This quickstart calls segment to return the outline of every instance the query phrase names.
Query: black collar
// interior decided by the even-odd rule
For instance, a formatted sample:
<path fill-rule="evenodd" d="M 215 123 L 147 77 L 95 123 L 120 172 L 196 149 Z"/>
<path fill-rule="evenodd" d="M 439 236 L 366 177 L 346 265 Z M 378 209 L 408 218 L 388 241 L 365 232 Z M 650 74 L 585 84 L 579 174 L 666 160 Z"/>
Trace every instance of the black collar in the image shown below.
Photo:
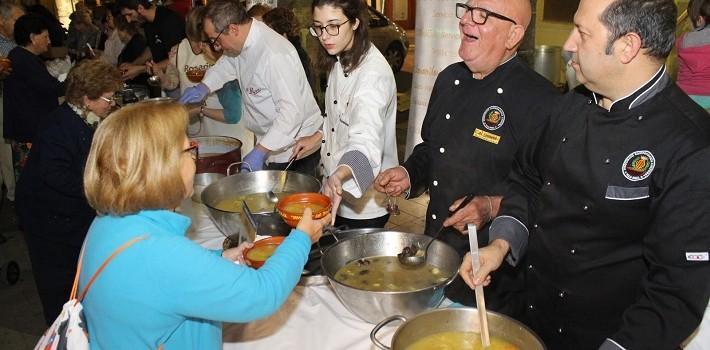
<path fill-rule="evenodd" d="M 609 112 L 613 112 L 625 110 L 629 110 L 641 104 L 649 99 L 665 88 L 670 79 L 670 78 L 666 73 L 666 66 L 663 64 L 651 79 L 630 94 L 612 102 Z M 598 106 L 600 97 L 595 93 L 593 93 L 593 97 Z"/>

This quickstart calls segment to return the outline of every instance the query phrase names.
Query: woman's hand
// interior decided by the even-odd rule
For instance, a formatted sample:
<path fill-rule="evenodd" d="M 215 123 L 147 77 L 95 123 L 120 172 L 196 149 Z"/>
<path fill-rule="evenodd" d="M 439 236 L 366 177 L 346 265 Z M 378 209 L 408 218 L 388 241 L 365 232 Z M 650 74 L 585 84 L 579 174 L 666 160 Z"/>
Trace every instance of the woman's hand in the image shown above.
<path fill-rule="evenodd" d="M 303 213 L 303 217 L 297 225 L 297 228 L 307 234 L 313 243 L 317 242 L 322 235 L 323 227 L 331 222 L 331 214 L 328 214 L 324 217 L 315 221 L 312 217 L 312 210 L 307 206 Z"/>
<path fill-rule="evenodd" d="M 231 261 L 236 261 L 246 266 L 246 262 L 243 255 L 244 251 L 254 246 L 254 243 L 244 242 L 237 247 L 228 249 L 222 252 L 222 257 Z"/>
<path fill-rule="evenodd" d="M 292 153 L 291 158 L 299 159 L 310 153 L 314 150 L 320 147 L 323 135 L 321 131 L 316 131 L 315 133 L 309 136 L 304 136 L 297 140 L 292 149 Z"/>
<path fill-rule="evenodd" d="M 490 284 L 491 280 L 490 273 L 500 267 L 509 249 L 509 244 L 504 240 L 500 239 L 496 239 L 487 246 L 480 249 L 479 252 L 480 268 L 474 276 L 473 272 L 471 253 L 466 254 L 460 267 L 459 274 L 470 288 L 475 289 L 476 286 L 481 285 L 486 286 Z"/>
<path fill-rule="evenodd" d="M 342 182 L 348 180 L 352 176 L 351 169 L 346 166 L 339 166 L 333 174 L 331 174 L 323 184 L 322 193 L 331 199 L 332 209 L 331 208 L 332 218 L 331 226 L 334 224 L 338 209 L 342 199 Z"/>

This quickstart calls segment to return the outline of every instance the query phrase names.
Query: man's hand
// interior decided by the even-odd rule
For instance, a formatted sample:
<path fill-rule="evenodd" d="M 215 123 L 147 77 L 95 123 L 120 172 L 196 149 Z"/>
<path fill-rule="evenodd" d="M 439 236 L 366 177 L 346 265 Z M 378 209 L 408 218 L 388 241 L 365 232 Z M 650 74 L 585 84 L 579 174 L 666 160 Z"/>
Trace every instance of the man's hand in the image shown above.
<path fill-rule="evenodd" d="M 396 166 L 398 167 L 391 168 L 381 172 L 376 178 L 373 183 L 375 190 L 389 195 L 390 196 L 395 197 L 399 196 L 411 186 L 407 171 L 401 166 Z"/>
<path fill-rule="evenodd" d="M 309 136 L 304 136 L 297 140 L 292 149 L 292 154 L 291 158 L 299 159 L 304 157 L 304 155 L 308 154 L 312 151 L 320 146 L 322 139 L 323 133 L 320 131 L 316 131 L 315 133 Z"/>
<path fill-rule="evenodd" d="M 146 65 L 135 65 L 127 63 L 119 65 L 119 68 L 122 72 L 122 80 L 126 81 L 134 78 L 141 74 L 146 72 Z"/>
<path fill-rule="evenodd" d="M 479 251 L 480 267 L 478 272 L 474 276 L 472 269 L 471 253 L 467 253 L 460 267 L 459 273 L 469 287 L 473 289 L 479 285 L 487 286 L 491 281 L 490 273 L 498 269 L 502 263 L 509 249 L 509 245 L 507 241 L 500 239 L 496 239 L 487 246 L 480 249 Z"/>
<path fill-rule="evenodd" d="M 201 103 L 209 95 L 210 91 L 208 87 L 205 84 L 201 83 L 191 87 L 187 88 L 181 97 L 179 102 L 183 104 L 192 103 Z"/>
<path fill-rule="evenodd" d="M 449 217 L 442 223 L 444 227 L 452 226 L 461 233 L 466 233 L 466 224 L 471 223 L 480 228 L 491 220 L 494 216 L 492 199 L 488 196 L 476 196 L 471 202 Z M 464 198 L 458 198 L 449 208 L 450 212 L 456 209 Z"/>
<path fill-rule="evenodd" d="M 264 148 L 258 145 L 253 148 L 253 150 L 246 155 L 242 160 L 246 164 L 242 164 L 241 169 L 242 172 L 257 171 L 262 170 L 267 157 L 269 152 Z"/>

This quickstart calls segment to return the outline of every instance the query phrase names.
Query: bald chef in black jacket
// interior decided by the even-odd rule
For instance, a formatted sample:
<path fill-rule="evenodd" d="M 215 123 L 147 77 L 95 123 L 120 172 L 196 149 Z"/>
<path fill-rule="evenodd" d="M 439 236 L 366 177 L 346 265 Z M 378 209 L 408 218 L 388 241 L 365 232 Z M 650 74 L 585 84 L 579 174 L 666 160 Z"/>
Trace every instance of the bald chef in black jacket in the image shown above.
<path fill-rule="evenodd" d="M 531 9 L 529 0 L 488 0 L 455 5 L 461 34 L 459 54 L 463 61 L 448 66 L 439 75 L 434 86 L 421 132 L 423 142 L 417 145 L 403 166 L 383 171 L 375 181 L 375 189 L 396 196 L 409 189 L 411 198 L 429 190 L 430 198 L 426 219 L 426 234 L 434 235 L 446 225 L 439 238 L 450 244 L 462 255 L 469 249 L 468 236 L 463 234 L 466 223 L 475 223 L 479 228 L 479 239 L 481 244 L 488 241 L 486 225 L 495 214 L 505 188 L 504 181 L 510 169 L 514 153 L 544 122 L 547 108 L 553 105 L 558 93 L 549 82 L 529 68 L 516 54 L 531 18 Z M 522 313 L 522 274 L 511 266 L 494 275 L 492 285 L 485 289 L 488 308 L 516 317 Z M 460 278 L 446 289 L 447 298 L 468 305 L 476 304 L 473 295 Z M 449 211 L 454 209 L 467 194 L 475 194 L 474 200 L 449 218 Z"/>
<path fill-rule="evenodd" d="M 677 10 L 673 0 L 582 0 L 574 18 L 575 27 L 563 47 L 574 54 L 570 63 L 583 87 L 566 95 L 551 116 L 539 137 L 528 142 L 517 156 L 498 216 L 490 226 L 490 245 L 481 250 L 481 269 L 473 279 L 477 285 L 505 259 L 515 265 L 527 250 L 526 271 L 527 322 L 551 349 L 676 349 L 698 327 L 710 295 L 710 151 L 710 116 L 679 89 L 669 76 L 663 63 L 673 47 Z M 468 254 L 461 267 L 461 275 L 472 285 L 470 258 Z M 531 201 L 536 204 L 534 217 L 529 209 Z"/>

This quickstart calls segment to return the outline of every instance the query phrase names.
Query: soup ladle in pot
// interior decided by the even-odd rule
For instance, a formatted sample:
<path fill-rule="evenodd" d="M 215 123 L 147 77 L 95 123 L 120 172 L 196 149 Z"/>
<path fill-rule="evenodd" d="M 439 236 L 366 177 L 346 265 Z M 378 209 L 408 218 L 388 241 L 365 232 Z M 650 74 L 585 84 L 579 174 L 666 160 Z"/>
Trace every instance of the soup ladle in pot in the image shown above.
<path fill-rule="evenodd" d="M 272 190 L 269 190 L 266 194 L 267 199 L 271 202 L 274 203 L 274 212 L 276 212 L 276 204 L 279 200 L 277 196 L 274 192 L 272 187 Z M 282 179 L 281 193 L 282 192 L 283 192 L 286 182 L 287 175 L 288 173 L 284 173 Z M 290 159 L 290 160 L 284 170 L 284 172 L 286 172 L 289 168 L 296 158 L 295 156 Z M 276 184 L 274 187 L 275 188 Z"/>
<path fill-rule="evenodd" d="M 426 263 L 427 259 L 428 250 L 430 246 L 438 237 L 445 227 L 442 224 L 441 228 L 433 235 L 431 240 L 426 245 L 423 249 L 414 244 L 404 247 L 401 253 L 397 254 L 398 261 L 403 265 L 410 267 L 417 267 Z M 472 201 L 476 194 L 467 194 L 462 201 L 449 215 L 449 217 L 453 215 Z"/>

